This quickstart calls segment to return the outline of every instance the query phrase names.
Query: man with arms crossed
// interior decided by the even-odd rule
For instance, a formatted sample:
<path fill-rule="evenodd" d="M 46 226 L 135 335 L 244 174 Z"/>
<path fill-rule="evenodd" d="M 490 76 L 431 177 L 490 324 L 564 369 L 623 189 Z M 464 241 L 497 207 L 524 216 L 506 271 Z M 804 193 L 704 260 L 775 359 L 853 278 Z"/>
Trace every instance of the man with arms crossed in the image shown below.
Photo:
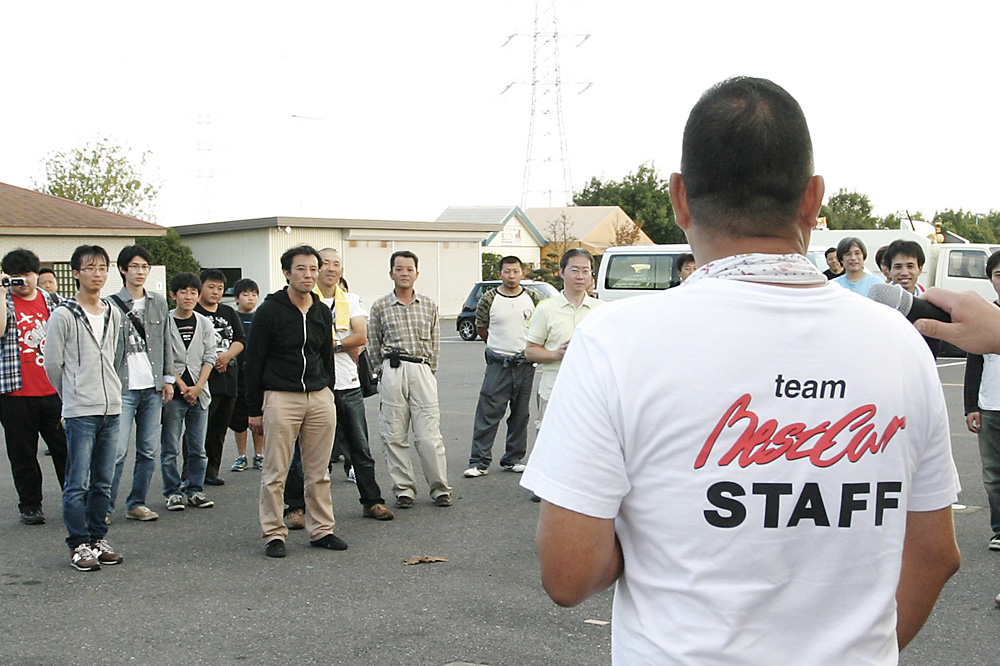
<path fill-rule="evenodd" d="M 128 520 L 155 521 L 159 515 L 146 506 L 146 497 L 155 466 L 155 457 L 160 438 L 162 406 L 171 400 L 174 394 L 168 305 L 165 296 L 144 290 L 144 285 L 151 269 L 152 258 L 147 249 L 137 245 L 125 247 L 119 254 L 116 264 L 124 282 L 124 288 L 110 299 L 123 313 L 125 321 L 116 356 L 116 365 L 123 389 L 122 412 L 109 515 L 113 512 L 134 421 L 136 448 L 131 490 L 126 500 Z"/>
<path fill-rule="evenodd" d="M 67 457 L 63 503 L 63 519 L 68 532 L 66 542 L 70 548 L 72 566 L 81 571 L 96 571 L 103 565 L 116 565 L 124 559 L 112 549 L 105 537 L 109 527 L 106 521 L 118 444 L 118 436 L 122 399 L 122 386 L 114 365 L 122 321 L 121 310 L 101 301 L 100 292 L 108 277 L 109 258 L 102 246 L 84 245 L 76 248 L 71 258 L 72 274 L 78 285 L 77 296 L 64 300 L 52 313 L 49 324 L 44 365 L 48 378 L 61 397 L 67 441 Z"/>
<path fill-rule="evenodd" d="M 299 438 L 303 466 L 306 511 L 305 526 L 310 535 L 310 545 L 331 550 L 345 550 L 348 544 L 333 534 L 334 516 L 330 487 L 329 464 L 336 426 L 336 414 L 333 390 L 335 380 L 331 311 L 313 291 L 316 283 L 322 258 L 314 248 L 304 245 L 289 249 L 281 256 L 281 266 L 288 287 L 267 296 L 255 315 L 245 361 L 249 427 L 265 438 L 264 456 L 259 503 L 259 517 L 268 556 L 279 558 L 286 555 L 285 541 L 288 531 L 283 519 L 284 501 L 283 492 L 295 442 Z"/>
<path fill-rule="evenodd" d="M 529 326 L 525 354 L 528 360 L 542 364 L 542 373 L 538 393 L 540 407 L 539 423 L 543 416 L 563 358 L 576 328 L 593 310 L 605 303 L 587 295 L 587 289 L 593 279 L 593 258 L 588 251 L 580 248 L 574 248 L 565 252 L 560 260 L 559 276 L 564 280 L 564 289 L 559 295 L 542 302 L 536 309 Z"/>
<path fill-rule="evenodd" d="M 683 287 L 601 309 L 577 328 L 523 482 L 543 498 L 538 537 L 543 585 L 557 604 L 574 605 L 616 581 L 611 652 L 614 664 L 727 664 L 891 665 L 924 623 L 941 589 L 959 563 L 950 507 L 958 491 L 943 395 L 935 366 L 918 334 L 899 314 L 830 285 L 805 256 L 824 192 L 823 179 L 812 174 L 812 144 L 801 108 L 786 91 L 764 79 L 736 78 L 710 88 L 692 110 L 682 144 L 682 173 L 671 175 L 670 189 L 678 224 L 685 232 L 700 266 Z M 883 332 L 858 345 L 842 335 L 844 321 L 861 321 Z"/>
<path fill-rule="evenodd" d="M 441 507 L 452 506 L 451 489 L 447 481 L 446 453 L 441 434 L 437 384 L 434 374 L 438 365 L 440 332 L 437 305 L 426 295 L 415 292 L 414 284 L 419 274 L 417 255 L 408 251 L 395 251 L 390 258 L 390 276 L 394 283 L 393 291 L 375 302 L 371 308 L 368 349 L 375 367 L 381 366 L 379 431 L 382 439 L 398 508 L 407 509 L 414 505 L 416 486 L 407 432 L 412 424 L 415 447 L 435 505 Z"/>
<path fill-rule="evenodd" d="M 211 320 L 195 311 L 202 286 L 199 276 L 188 271 L 175 274 L 170 283 L 170 295 L 177 307 L 169 313 L 169 335 L 171 347 L 174 398 L 163 406 L 161 444 L 161 474 L 163 482 L 163 493 L 168 511 L 184 511 L 186 505 L 201 509 L 214 508 L 214 501 L 205 497 L 204 484 L 207 462 L 205 447 L 205 434 L 208 422 L 208 411 L 213 398 L 208 382 L 217 358 L 217 349 L 215 331 Z M 178 471 L 177 458 L 180 451 L 186 463 L 186 478 Z"/>
<path fill-rule="evenodd" d="M 61 420 L 62 406 L 57 392 L 47 378 L 43 365 L 47 325 L 51 314 L 59 303 L 59 299 L 38 288 L 39 260 L 36 254 L 26 249 L 14 249 L 2 258 L 2 277 L 12 279 L 9 289 L 0 285 L 0 348 L 0 422 L 3 426 L 6 449 L 17 495 L 21 523 L 28 525 L 42 525 L 45 521 L 42 506 L 42 473 L 36 454 L 40 434 L 49 448 L 56 477 L 63 488 L 66 459 L 66 436 Z"/>
<path fill-rule="evenodd" d="M 505 452 L 500 461 L 501 469 L 521 474 L 525 468 L 523 461 L 527 448 L 527 430 L 534 371 L 533 363 L 525 357 L 527 325 L 537 304 L 537 295 L 519 285 L 524 273 L 523 263 L 517 256 L 507 256 L 500 259 L 499 274 L 502 284 L 484 294 L 480 299 L 476 312 L 477 331 L 486 344 L 486 368 L 476 411 L 469 468 L 465 470 L 464 476 L 471 478 L 487 475 L 492 458 L 492 449 L 499 424 L 510 404 Z"/>

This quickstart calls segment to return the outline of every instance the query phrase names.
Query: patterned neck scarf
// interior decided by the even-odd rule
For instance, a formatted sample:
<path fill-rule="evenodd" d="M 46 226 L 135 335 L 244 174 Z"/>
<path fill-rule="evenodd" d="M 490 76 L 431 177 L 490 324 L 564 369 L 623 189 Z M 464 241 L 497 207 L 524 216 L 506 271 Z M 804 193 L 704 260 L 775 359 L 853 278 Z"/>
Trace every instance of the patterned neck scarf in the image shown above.
<path fill-rule="evenodd" d="M 774 254 L 751 253 L 726 257 L 710 262 L 700 267 L 683 282 L 682 286 L 690 284 L 704 278 L 736 279 L 751 282 L 806 285 L 813 284 L 824 284 L 828 279 L 805 256 L 793 253 L 780 255 Z"/>

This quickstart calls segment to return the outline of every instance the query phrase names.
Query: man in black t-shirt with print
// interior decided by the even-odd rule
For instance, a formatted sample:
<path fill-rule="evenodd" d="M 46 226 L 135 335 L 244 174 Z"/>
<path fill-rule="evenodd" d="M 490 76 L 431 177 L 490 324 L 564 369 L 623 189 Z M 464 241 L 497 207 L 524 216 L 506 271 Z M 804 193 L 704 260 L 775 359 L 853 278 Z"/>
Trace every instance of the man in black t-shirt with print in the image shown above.
<path fill-rule="evenodd" d="M 205 481 L 206 485 L 223 485 L 224 481 L 219 476 L 224 443 L 238 394 L 238 372 L 236 357 L 243 351 L 246 341 L 245 333 L 236 311 L 230 306 L 220 303 L 226 289 L 226 278 L 222 271 L 215 269 L 206 269 L 200 275 L 202 285 L 196 312 L 205 316 L 211 320 L 215 330 L 217 350 L 217 359 L 209 379 L 212 400 L 209 411 L 205 448 L 208 459 Z"/>

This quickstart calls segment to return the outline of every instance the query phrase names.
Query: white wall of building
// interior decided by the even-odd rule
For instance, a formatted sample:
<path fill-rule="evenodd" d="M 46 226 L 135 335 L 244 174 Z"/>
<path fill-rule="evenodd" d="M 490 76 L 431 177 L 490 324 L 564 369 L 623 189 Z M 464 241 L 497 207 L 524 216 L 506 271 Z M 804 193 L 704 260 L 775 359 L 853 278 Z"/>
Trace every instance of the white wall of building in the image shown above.
<path fill-rule="evenodd" d="M 521 222 L 518 217 L 514 216 L 509 219 L 502 230 L 486 245 L 482 247 L 482 253 L 493 253 L 502 256 L 515 255 L 527 264 L 531 264 L 536 267 L 540 265 L 540 248 L 530 233 Z"/>
<path fill-rule="evenodd" d="M 282 227 L 182 235 L 182 241 L 191 248 L 196 259 L 205 267 L 241 268 L 243 276 L 257 280 L 263 295 L 285 287 L 285 280 L 280 268 L 280 256 L 288 248 L 305 243 L 317 248 L 332 247 L 340 251 L 345 265 L 344 276 L 353 292 L 359 294 L 367 306 L 393 289 L 389 273 L 389 258 L 396 250 L 410 250 L 419 257 L 419 274 L 416 289 L 432 298 L 437 304 L 442 317 L 457 317 L 472 285 L 480 280 L 482 235 L 472 232 L 446 232 L 405 229 L 355 229 L 291 227 L 289 233 Z"/>

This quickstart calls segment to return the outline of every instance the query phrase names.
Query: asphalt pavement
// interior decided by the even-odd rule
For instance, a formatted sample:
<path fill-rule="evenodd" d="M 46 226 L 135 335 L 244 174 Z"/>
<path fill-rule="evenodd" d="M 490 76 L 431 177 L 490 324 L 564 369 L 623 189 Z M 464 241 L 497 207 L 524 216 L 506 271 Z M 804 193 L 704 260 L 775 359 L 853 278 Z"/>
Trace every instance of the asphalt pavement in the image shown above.
<path fill-rule="evenodd" d="M 227 485 L 206 489 L 216 508 L 169 513 L 164 510 L 158 471 L 152 483 L 148 504 L 161 515 L 156 522 L 139 523 L 117 516 L 107 538 L 125 557 L 124 564 L 88 574 L 71 569 L 59 507 L 59 492 L 49 458 L 42 456 L 47 524 L 33 528 L 19 524 L 7 459 L 0 460 L 0 616 L 6 631 L 0 639 L 0 664 L 35 665 L 63 664 L 294 664 L 442 666 L 446 664 L 588 666 L 610 664 L 610 590 L 570 610 L 555 606 L 540 588 L 533 539 L 538 507 L 518 485 L 519 475 L 493 468 L 485 478 L 463 479 L 483 363 L 481 342 L 462 342 L 454 333 L 454 322 L 444 321 L 439 383 L 442 424 L 455 503 L 450 509 L 433 506 L 418 472 L 420 494 L 414 509 L 396 510 L 396 520 L 383 523 L 362 517 L 356 488 L 335 468 L 333 491 L 338 535 L 350 545 L 343 553 L 310 548 L 305 532 L 291 532 L 286 559 L 265 558 L 257 520 L 259 472 L 223 473 Z M 927 626 L 901 657 L 903 666 L 994 666 L 999 663 L 1000 611 L 992 600 L 1000 590 L 1000 554 L 986 550 L 989 527 L 975 438 L 966 431 L 961 406 L 962 362 L 943 360 L 941 372 L 952 423 L 953 444 L 964 490 L 955 517 L 964 566 L 948 584 Z M 392 495 L 377 434 L 377 397 L 366 400 L 378 480 L 385 495 Z M 421 555 L 448 558 L 447 562 L 404 565 L 403 560 Z M 236 455 L 231 437 L 225 452 L 225 470 Z M 502 426 L 494 450 L 497 460 L 502 450 Z M 122 487 L 122 502 L 128 487 L 130 457 Z"/>

